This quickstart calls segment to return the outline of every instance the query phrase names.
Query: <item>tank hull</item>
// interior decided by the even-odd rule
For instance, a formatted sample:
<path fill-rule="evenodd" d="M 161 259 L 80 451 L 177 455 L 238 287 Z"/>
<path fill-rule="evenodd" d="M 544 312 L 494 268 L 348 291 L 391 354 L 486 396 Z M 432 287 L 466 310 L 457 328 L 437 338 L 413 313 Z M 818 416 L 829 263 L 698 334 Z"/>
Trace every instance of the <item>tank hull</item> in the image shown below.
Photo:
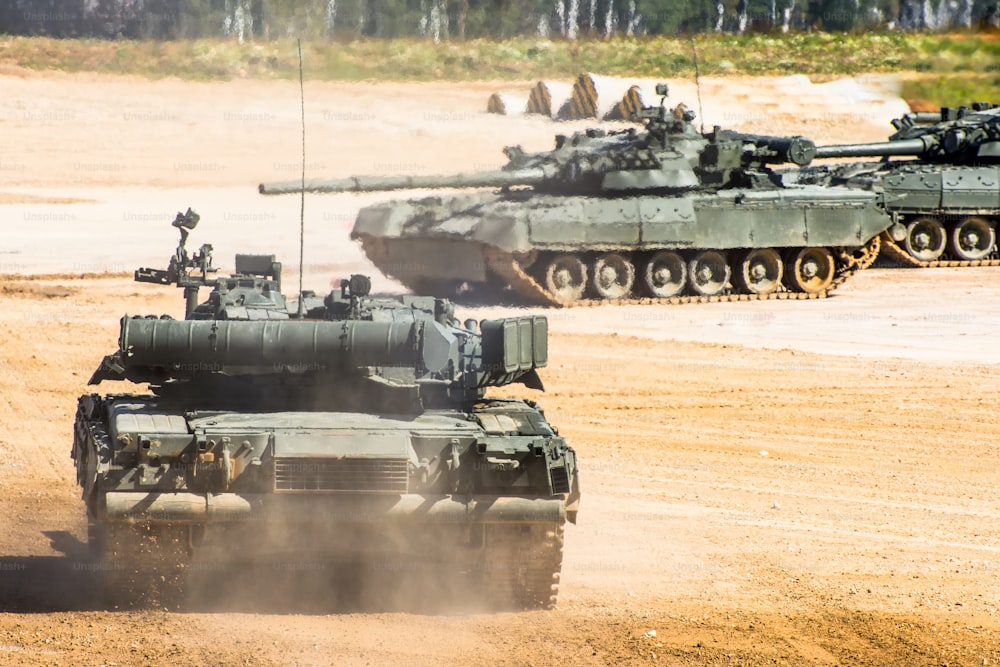
<path fill-rule="evenodd" d="M 897 266 L 940 267 L 973 266 L 1000 266 L 1000 250 L 997 245 L 996 228 L 1000 221 L 1000 166 L 943 165 L 914 160 L 908 161 L 861 163 L 819 170 L 818 182 L 851 187 L 875 193 L 884 200 L 883 206 L 895 223 L 894 234 L 883 236 L 883 253 Z"/>
<path fill-rule="evenodd" d="M 76 423 L 73 454 L 99 548 L 109 596 L 117 604 L 148 603 L 147 595 L 172 595 L 185 589 L 188 574 L 253 562 L 293 568 L 301 564 L 348 563 L 425 572 L 494 587 L 503 582 L 499 603 L 548 608 L 555 603 L 555 582 L 561 565 L 563 525 L 574 518 L 578 500 L 574 456 L 534 407 L 519 401 L 486 401 L 470 413 L 445 409 L 412 415 L 345 412 L 191 412 L 149 396 L 90 396 L 82 397 Z M 516 564 L 504 563 L 510 539 L 535 556 L 529 571 Z"/>
<path fill-rule="evenodd" d="M 729 190 L 680 197 L 643 195 L 614 197 L 565 196 L 527 192 L 479 193 L 380 203 L 360 210 L 351 237 L 360 241 L 367 255 L 381 271 L 414 289 L 436 289 L 442 297 L 461 288 L 513 287 L 516 294 L 527 292 L 511 273 L 522 271 L 545 292 L 550 263 L 564 257 L 578 258 L 591 280 L 577 299 L 566 299 L 564 294 L 537 294 L 537 301 L 568 305 L 589 296 L 605 300 L 663 296 L 663 291 L 643 280 L 643 264 L 659 252 L 671 251 L 687 265 L 707 250 L 720 253 L 735 276 L 747 251 L 768 250 L 785 257 L 808 247 L 852 252 L 862 249 L 891 225 L 891 218 L 879 205 L 879 195 L 858 190 L 806 186 L 797 188 Z M 627 288 L 610 292 L 596 283 L 596 277 L 607 265 L 597 263 L 612 253 L 625 261 L 617 265 L 638 275 Z M 721 293 L 765 296 L 751 289 L 742 289 L 729 279 Z M 699 286 L 691 284 L 675 296 L 697 294 Z M 849 258 L 836 267 L 841 272 L 856 268 Z M 768 294 L 794 291 L 794 287 L 783 284 Z"/>

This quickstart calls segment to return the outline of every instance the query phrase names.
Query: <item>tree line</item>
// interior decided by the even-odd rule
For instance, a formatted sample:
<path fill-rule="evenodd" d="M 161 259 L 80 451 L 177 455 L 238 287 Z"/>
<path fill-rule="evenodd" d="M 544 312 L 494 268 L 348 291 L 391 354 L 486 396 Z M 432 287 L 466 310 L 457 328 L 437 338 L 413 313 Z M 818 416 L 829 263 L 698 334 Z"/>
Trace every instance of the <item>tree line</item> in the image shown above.
<path fill-rule="evenodd" d="M 1000 27 L 1000 0 L 6 0 L 0 10 L 0 34 L 169 40 L 227 36 L 241 41 L 282 38 L 329 39 L 424 37 L 438 41 L 485 37 L 498 39 L 528 35 L 569 38 L 719 32 L 904 30 L 940 30 Z"/>

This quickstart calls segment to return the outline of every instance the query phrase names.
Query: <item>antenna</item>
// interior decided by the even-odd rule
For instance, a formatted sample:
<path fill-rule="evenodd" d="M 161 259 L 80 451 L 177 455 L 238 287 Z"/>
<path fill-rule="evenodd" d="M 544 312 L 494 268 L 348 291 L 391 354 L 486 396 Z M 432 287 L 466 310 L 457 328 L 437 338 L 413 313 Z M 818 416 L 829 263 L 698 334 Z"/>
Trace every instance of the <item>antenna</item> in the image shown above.
<path fill-rule="evenodd" d="M 700 132 L 704 135 L 704 118 L 700 88 L 699 66 L 698 61 L 695 37 L 692 33 L 691 39 L 696 88 L 698 104 L 698 114 L 701 121 L 700 126 Z"/>
<path fill-rule="evenodd" d="M 297 41 L 299 68 L 301 118 L 302 142 L 302 161 L 301 184 L 300 215 L 299 284 L 298 318 L 303 318 L 304 314 L 303 282 L 304 266 L 304 217 L 305 193 L 306 147 L 304 98 L 303 63 L 300 37 Z"/>

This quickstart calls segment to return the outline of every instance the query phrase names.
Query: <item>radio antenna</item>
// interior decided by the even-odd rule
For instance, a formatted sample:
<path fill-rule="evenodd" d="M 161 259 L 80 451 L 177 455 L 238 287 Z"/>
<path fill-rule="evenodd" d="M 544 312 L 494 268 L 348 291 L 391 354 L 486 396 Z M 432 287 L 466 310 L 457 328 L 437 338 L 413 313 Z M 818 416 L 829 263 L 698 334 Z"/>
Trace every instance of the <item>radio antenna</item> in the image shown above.
<path fill-rule="evenodd" d="M 698 60 L 695 37 L 693 33 L 691 36 L 691 40 L 696 88 L 698 104 L 698 112 L 700 120 L 700 132 L 704 135 L 704 116 L 703 112 L 700 85 L 699 67 Z"/>
<path fill-rule="evenodd" d="M 300 232 L 299 265 L 299 287 L 298 316 L 301 320 L 304 316 L 303 279 L 304 269 L 304 217 L 305 195 L 306 149 L 305 120 L 304 95 L 303 66 L 301 41 L 300 37 L 297 41 L 299 66 L 301 121 L 302 149 L 301 193 L 300 204 Z"/>

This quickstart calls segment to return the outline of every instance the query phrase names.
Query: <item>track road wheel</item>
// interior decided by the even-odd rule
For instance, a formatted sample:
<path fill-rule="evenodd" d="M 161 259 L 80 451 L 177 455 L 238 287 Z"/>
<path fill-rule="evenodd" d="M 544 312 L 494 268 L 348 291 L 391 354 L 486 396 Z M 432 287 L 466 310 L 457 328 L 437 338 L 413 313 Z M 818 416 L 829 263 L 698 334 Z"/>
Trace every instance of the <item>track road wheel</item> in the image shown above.
<path fill-rule="evenodd" d="M 584 294 L 587 284 L 587 267 L 577 256 L 570 254 L 562 254 L 554 257 L 546 268 L 544 278 L 546 289 L 560 302 L 566 304 L 579 300 Z"/>
<path fill-rule="evenodd" d="M 735 268 L 735 283 L 741 292 L 761 295 L 765 295 L 775 291 L 780 287 L 784 273 L 784 266 L 778 251 L 768 248 L 749 250 L 741 256 Z"/>
<path fill-rule="evenodd" d="M 718 251 L 706 251 L 699 253 L 688 265 L 689 283 L 693 291 L 697 294 L 705 296 L 712 296 L 722 293 L 729 282 L 731 275 L 730 268 L 724 254 Z"/>
<path fill-rule="evenodd" d="M 916 219 L 908 224 L 904 241 L 904 247 L 911 256 L 922 262 L 929 262 L 937 260 L 944 252 L 947 242 L 947 235 L 941 222 L 935 218 L 925 217 Z"/>
<path fill-rule="evenodd" d="M 786 271 L 789 287 L 797 291 L 813 294 L 819 294 L 826 290 L 832 283 L 835 272 L 835 263 L 831 251 L 822 247 L 810 247 L 791 252 L 786 265 Z"/>
<path fill-rule="evenodd" d="M 651 296 L 659 298 L 669 298 L 679 295 L 684 289 L 687 279 L 687 265 L 678 253 L 670 251 L 661 251 L 654 254 L 646 264 L 643 277 L 645 286 Z"/>
<path fill-rule="evenodd" d="M 635 269 L 632 263 L 622 255 L 615 253 L 609 253 L 601 256 L 596 260 L 593 266 L 593 284 L 595 293 L 601 298 L 610 300 L 619 299 L 628 296 L 632 289 L 635 279 Z"/>
<path fill-rule="evenodd" d="M 956 259 L 966 261 L 974 261 L 986 258 L 993 250 L 995 243 L 995 229 L 985 218 L 975 217 L 969 217 L 960 221 L 949 231 L 949 250 Z"/>

